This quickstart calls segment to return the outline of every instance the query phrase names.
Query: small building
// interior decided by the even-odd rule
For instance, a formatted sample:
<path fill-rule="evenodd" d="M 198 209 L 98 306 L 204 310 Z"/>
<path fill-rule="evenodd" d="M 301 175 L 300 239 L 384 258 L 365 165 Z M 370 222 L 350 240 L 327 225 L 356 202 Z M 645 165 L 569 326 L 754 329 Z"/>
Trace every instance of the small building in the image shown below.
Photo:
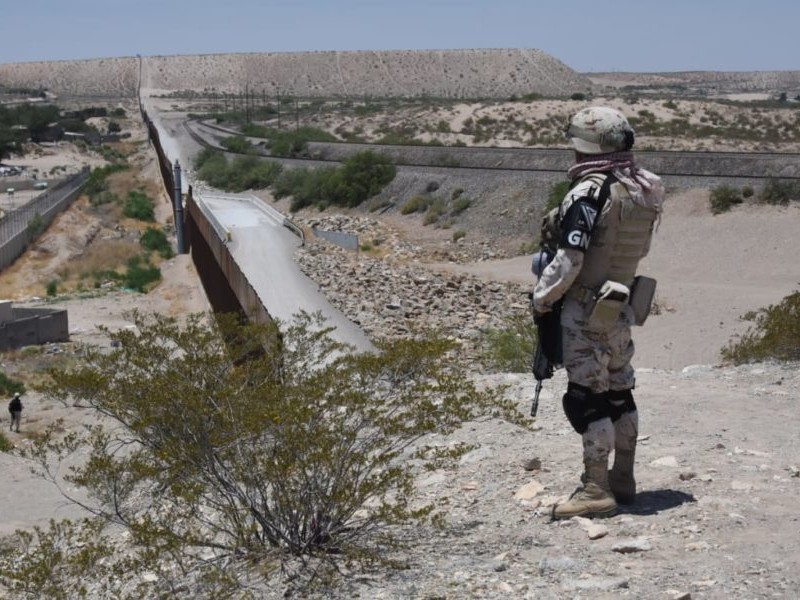
<path fill-rule="evenodd" d="M 10 300 L 0 300 L 0 352 L 31 345 L 39 345 L 55 342 L 69 342 L 68 312 L 64 309 L 30 308 L 14 308 Z"/>

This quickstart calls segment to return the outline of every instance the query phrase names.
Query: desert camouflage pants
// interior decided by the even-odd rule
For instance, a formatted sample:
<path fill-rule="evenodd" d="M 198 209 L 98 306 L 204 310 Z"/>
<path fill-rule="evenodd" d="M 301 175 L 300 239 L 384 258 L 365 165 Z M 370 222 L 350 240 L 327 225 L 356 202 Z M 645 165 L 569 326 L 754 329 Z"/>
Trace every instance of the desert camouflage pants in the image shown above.
<path fill-rule="evenodd" d="M 566 299 L 562 311 L 563 362 L 570 382 L 588 388 L 594 393 L 602 393 L 611 390 L 627 390 L 634 387 L 634 371 L 631 362 L 634 352 L 634 345 L 631 336 L 631 327 L 634 323 L 631 308 L 627 305 L 614 326 L 606 330 L 591 329 L 587 323 L 589 307 L 573 299 Z M 609 417 L 593 422 L 583 435 L 583 453 L 585 461 L 607 461 L 613 448 L 631 450 L 635 448 L 638 426 L 638 413 L 634 411 L 623 414 L 614 424 Z"/>
<path fill-rule="evenodd" d="M 634 370 L 631 363 L 634 352 L 634 345 L 631 336 L 633 317 L 630 307 L 626 305 L 615 325 L 607 330 L 590 329 L 587 323 L 589 307 L 576 300 L 568 298 L 564 303 L 561 320 L 562 328 L 563 360 L 570 382 L 589 388 L 593 393 L 601 393 L 610 390 L 626 390 L 634 387 Z"/>

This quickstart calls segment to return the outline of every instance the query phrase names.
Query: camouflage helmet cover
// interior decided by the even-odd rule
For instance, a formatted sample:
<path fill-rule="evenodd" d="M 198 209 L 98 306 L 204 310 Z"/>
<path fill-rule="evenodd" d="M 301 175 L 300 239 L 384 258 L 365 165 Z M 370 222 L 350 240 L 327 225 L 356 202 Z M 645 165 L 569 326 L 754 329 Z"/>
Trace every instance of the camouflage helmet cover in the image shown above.
<path fill-rule="evenodd" d="M 565 133 L 575 150 L 583 154 L 603 154 L 629 150 L 633 146 L 634 136 L 634 131 L 622 113 L 609 107 L 595 106 L 580 110 L 571 118 Z"/>

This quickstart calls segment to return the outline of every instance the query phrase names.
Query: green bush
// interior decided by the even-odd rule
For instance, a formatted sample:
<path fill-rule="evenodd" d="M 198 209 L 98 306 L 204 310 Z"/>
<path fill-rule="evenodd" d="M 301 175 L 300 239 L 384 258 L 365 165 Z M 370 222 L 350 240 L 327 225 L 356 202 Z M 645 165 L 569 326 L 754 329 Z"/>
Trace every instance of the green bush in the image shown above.
<path fill-rule="evenodd" d="M 461 196 L 454 201 L 450 210 L 451 215 L 455 216 L 465 211 L 471 204 L 471 199 Z"/>
<path fill-rule="evenodd" d="M 44 230 L 44 221 L 42 215 L 35 211 L 33 217 L 28 221 L 27 228 L 31 236 L 36 236 Z"/>
<path fill-rule="evenodd" d="M 754 196 L 755 193 L 753 187 L 749 185 L 746 185 L 742 187 L 742 196 L 744 199 L 748 199 Z"/>
<path fill-rule="evenodd" d="M 759 196 L 759 201 L 763 203 L 775 205 L 787 205 L 792 200 L 796 200 L 800 199 L 800 184 L 790 181 L 775 179 L 769 179 L 765 185 Z"/>
<path fill-rule="evenodd" d="M 135 190 L 129 192 L 126 200 L 123 206 L 123 215 L 127 217 L 147 222 L 151 222 L 155 221 L 154 208 L 153 200 L 145 193 L 141 191 Z"/>
<path fill-rule="evenodd" d="M 97 167 L 92 170 L 83 187 L 83 192 L 91 197 L 107 189 L 107 179 L 111 174 L 128 169 L 128 165 L 123 163 L 117 163 L 101 167 Z"/>
<path fill-rule="evenodd" d="M 463 230 L 458 230 L 454 231 L 451 238 L 453 242 L 457 242 L 459 240 L 463 238 L 467 235 L 467 232 Z"/>
<path fill-rule="evenodd" d="M 250 142 L 245 138 L 241 136 L 231 136 L 222 140 L 221 145 L 229 151 L 232 152 L 242 154 L 249 154 L 254 152 L 254 148 Z"/>
<path fill-rule="evenodd" d="M 238 156 L 229 162 L 222 152 L 206 149 L 198 155 L 195 164 L 198 177 L 213 187 L 224 191 L 239 192 L 251 189 L 263 189 L 275 183 L 284 168 L 278 163 L 250 155 Z"/>
<path fill-rule="evenodd" d="M 754 321 L 754 325 L 748 328 L 738 341 L 732 341 L 720 351 L 723 358 L 737 364 L 773 359 L 785 361 L 800 361 L 800 292 L 794 292 L 782 300 L 779 304 L 745 315 L 745 319 Z"/>
<path fill-rule="evenodd" d="M 546 204 L 544 208 L 544 212 L 547 213 L 553 209 L 561 205 L 561 203 L 569 191 L 571 183 L 570 181 L 561 181 L 554 184 L 550 188 Z"/>
<path fill-rule="evenodd" d="M 10 396 L 16 393 L 24 394 L 26 390 L 24 384 L 7 376 L 4 372 L 0 371 L 0 396 Z"/>
<path fill-rule="evenodd" d="M 716 215 L 730 210 L 734 205 L 743 203 L 743 199 L 740 193 L 737 189 L 726 185 L 722 185 L 712 190 L 709 199 L 711 212 Z"/>
<path fill-rule="evenodd" d="M 128 260 L 126 273 L 124 275 L 123 283 L 124 287 L 143 293 L 147 291 L 148 286 L 153 283 L 161 280 L 161 272 L 159 268 L 150 264 L 146 259 L 139 256 L 134 256 Z"/>
<path fill-rule="evenodd" d="M 170 243 L 166 235 L 162 230 L 150 227 L 143 232 L 140 238 L 140 243 L 143 248 L 150 251 L 158 252 L 161 257 L 168 259 L 175 255 Z"/>
<path fill-rule="evenodd" d="M 520 373 L 529 371 L 531 367 L 533 354 L 535 350 L 537 339 L 536 331 L 532 316 L 530 313 L 512 315 L 507 317 L 502 327 L 485 331 L 481 343 L 481 356 L 482 362 L 487 369 L 496 372 L 509 372 Z"/>
<path fill-rule="evenodd" d="M 276 180 L 272 190 L 277 198 L 292 195 L 290 210 L 294 212 L 302 208 L 316 204 L 355 207 L 381 191 L 395 176 L 396 168 L 382 155 L 368 151 L 355 154 L 344 161 L 340 168 L 296 169 L 287 172 Z"/>
<path fill-rule="evenodd" d="M 46 286 L 46 293 L 48 297 L 55 297 L 58 292 L 58 280 L 50 280 Z"/>
<path fill-rule="evenodd" d="M 117 195 L 107 190 L 104 190 L 89 197 L 90 204 L 95 207 L 100 206 L 106 204 L 116 203 L 120 200 Z"/>
<path fill-rule="evenodd" d="M 424 196 L 418 195 L 412 197 L 401 206 L 400 210 L 401 214 L 405 215 L 417 212 L 422 212 L 426 211 L 431 202 L 431 198 Z"/>
<path fill-rule="evenodd" d="M 477 419 L 493 417 L 524 425 L 515 403 L 496 389 L 477 390 L 462 367 L 447 358 L 456 345 L 440 337 L 381 343 L 375 352 L 357 354 L 333 340 L 321 319 L 303 313 L 277 330 L 277 324 L 242 325 L 234 315 L 196 316 L 178 319 L 132 315 L 133 328 L 109 332 L 112 348 L 87 348 L 82 365 L 54 369 L 41 389 L 45 398 L 98 413 L 109 427 L 86 427 L 65 438 L 50 427 L 31 455 L 45 475 L 55 473 L 50 467 L 77 454 L 87 460 L 74 461 L 68 480 L 92 499 L 96 519 L 76 530 L 78 523 L 51 523 L 50 528 L 24 532 L 0 547 L 0 582 L 6 590 L 24 592 L 28 598 L 78 598 L 89 585 L 109 598 L 167 598 L 202 589 L 201 598 L 245 598 L 265 584 L 287 585 L 278 595 L 308 598 L 302 587 L 314 579 L 336 584 L 325 576 L 380 564 L 400 567 L 391 554 L 418 528 L 439 525 L 447 510 L 414 488 L 415 478 L 428 470 L 454 468 L 471 446 L 465 443 L 441 445 L 440 440 Z M 120 541 L 123 530 L 131 543 Z"/>
<path fill-rule="evenodd" d="M 8 452 L 12 451 L 15 447 L 8 439 L 4 433 L 0 432 L 0 452 Z"/>

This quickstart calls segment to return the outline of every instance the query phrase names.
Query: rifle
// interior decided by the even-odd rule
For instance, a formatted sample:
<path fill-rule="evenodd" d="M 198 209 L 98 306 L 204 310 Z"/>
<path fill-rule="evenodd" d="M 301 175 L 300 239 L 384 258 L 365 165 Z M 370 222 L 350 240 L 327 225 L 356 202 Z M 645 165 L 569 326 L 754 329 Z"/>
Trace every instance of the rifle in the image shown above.
<path fill-rule="evenodd" d="M 561 300 L 555 304 L 551 312 L 541 315 L 536 315 L 533 309 L 533 293 L 529 293 L 530 308 L 537 330 L 537 342 L 532 363 L 532 371 L 537 382 L 531 410 L 531 418 L 537 415 L 539 397 L 544 380 L 552 378 L 555 370 L 561 365 L 562 359 L 560 322 L 561 306 Z M 534 255 L 532 263 L 532 271 L 537 277 L 541 276 L 543 270 L 552 260 L 556 253 L 555 249 L 543 244 L 540 251 Z"/>
<path fill-rule="evenodd" d="M 545 314 L 533 316 L 537 329 L 537 345 L 533 356 L 532 367 L 533 375 L 537 382 L 531 410 L 531 418 L 537 415 L 539 396 L 545 379 L 553 378 L 554 371 L 562 365 L 562 344 L 560 318 L 561 312 L 561 301 L 553 305 L 553 310 Z"/>

